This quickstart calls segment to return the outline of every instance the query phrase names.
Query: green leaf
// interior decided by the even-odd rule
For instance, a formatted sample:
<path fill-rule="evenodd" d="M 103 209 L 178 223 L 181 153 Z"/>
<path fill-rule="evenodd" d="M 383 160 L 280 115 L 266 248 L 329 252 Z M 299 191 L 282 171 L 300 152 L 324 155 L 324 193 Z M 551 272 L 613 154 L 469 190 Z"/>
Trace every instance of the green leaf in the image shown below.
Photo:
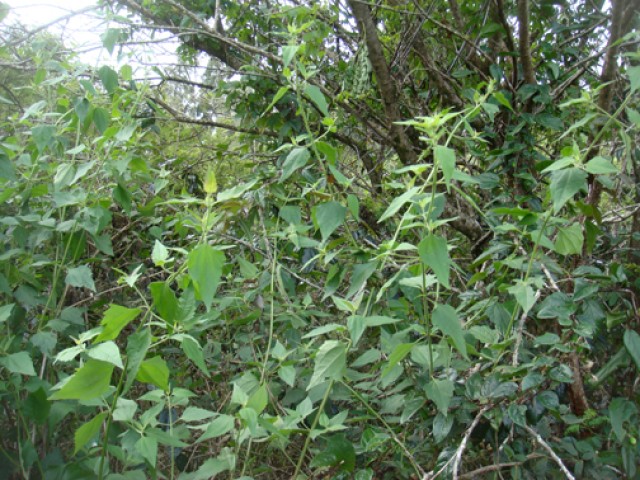
<path fill-rule="evenodd" d="M 306 390 L 308 390 L 328 379 L 337 381 L 341 380 L 346 370 L 346 345 L 339 341 L 332 340 L 328 340 L 321 345 L 316 355 L 314 371 Z"/>
<path fill-rule="evenodd" d="M 288 178 L 296 171 L 306 165 L 311 156 L 311 155 L 308 149 L 304 147 L 296 147 L 290 151 L 282 165 L 282 173 L 280 179 L 281 183 Z"/>
<path fill-rule="evenodd" d="M 205 193 L 211 195 L 216 193 L 218 189 L 218 185 L 216 176 L 214 168 L 209 168 L 206 174 L 204 183 L 203 185 Z"/>
<path fill-rule="evenodd" d="M 148 327 L 134 333 L 127 338 L 127 345 L 126 349 L 127 355 L 127 378 L 123 392 L 127 392 L 133 383 L 141 365 L 151 344 L 151 335 L 150 328 Z"/>
<path fill-rule="evenodd" d="M 209 410 L 203 409 L 198 407 L 194 407 L 190 406 L 185 409 L 181 417 L 182 422 L 197 422 L 208 419 L 212 417 L 216 416 L 216 413 Z"/>
<path fill-rule="evenodd" d="M 381 378 L 383 378 L 390 373 L 395 366 L 400 362 L 410 353 L 413 348 L 415 344 L 413 343 L 401 343 L 396 346 L 390 355 L 386 366 L 383 370 L 381 374 Z"/>
<path fill-rule="evenodd" d="M 352 344 L 355 347 L 359 341 L 367 326 L 366 323 L 366 317 L 359 315 L 350 315 L 347 320 L 347 326 L 351 338 Z"/>
<path fill-rule="evenodd" d="M 443 173 L 444 179 L 448 190 L 450 182 L 454 172 L 456 163 L 455 154 L 454 150 L 450 148 L 443 146 L 439 145 L 434 148 L 434 155 L 435 159 L 438 163 Z"/>
<path fill-rule="evenodd" d="M 344 221 L 346 213 L 346 208 L 337 202 L 331 201 L 319 205 L 315 207 L 315 217 L 321 233 L 324 242 Z"/>
<path fill-rule="evenodd" d="M 452 339 L 457 350 L 466 358 L 468 358 L 466 344 L 460 320 L 457 313 L 453 307 L 446 305 L 437 304 L 432 314 L 432 320 L 434 325 L 438 328 L 446 335 Z"/>
<path fill-rule="evenodd" d="M 103 85 L 109 94 L 113 94 L 118 86 L 118 74 L 114 70 L 109 67 L 105 65 L 98 70 L 98 75 Z"/>
<path fill-rule="evenodd" d="M 587 174 L 579 168 L 568 168 L 558 171 L 554 171 L 551 176 L 550 190 L 554 209 L 556 213 L 565 205 L 567 201 L 573 198 L 576 193 L 587 190 Z"/>
<path fill-rule="evenodd" d="M 136 380 L 154 385 L 164 391 L 168 391 L 169 370 L 165 361 L 160 356 L 156 356 L 142 362 L 136 376 Z"/>
<path fill-rule="evenodd" d="M 424 264 L 432 269 L 438 280 L 442 285 L 448 288 L 450 287 L 449 280 L 450 267 L 452 263 L 448 252 L 446 240 L 442 237 L 430 234 L 422 240 L 418 246 L 419 256 Z"/>
<path fill-rule="evenodd" d="M 65 284 L 69 286 L 80 288 L 86 288 L 94 292 L 96 292 L 95 284 L 93 278 L 92 273 L 89 267 L 85 265 L 74 268 L 69 268 L 65 280 Z"/>
<path fill-rule="evenodd" d="M 110 122 L 110 116 L 108 112 L 104 109 L 99 107 L 94 110 L 93 117 L 93 122 L 96 128 L 100 134 L 104 134 L 108 127 Z"/>
<path fill-rule="evenodd" d="M 279 216 L 289 224 L 298 225 L 302 223 L 301 211 L 299 206 L 283 206 L 279 211 Z"/>
<path fill-rule="evenodd" d="M 216 290 L 220 281 L 223 267 L 225 263 L 225 258 L 224 253 L 206 244 L 201 244 L 189 253 L 187 261 L 190 275 L 193 281 L 197 293 L 208 311 L 210 309 Z"/>
<path fill-rule="evenodd" d="M 196 443 L 202 442 L 202 441 L 221 436 L 229 432 L 234 429 L 235 423 L 235 418 L 232 416 L 223 414 L 218 416 L 212 421 L 208 425 L 206 429 L 203 434 L 199 437 Z"/>
<path fill-rule="evenodd" d="M 82 447 L 98 434 L 103 422 L 107 416 L 106 411 L 97 415 L 91 420 L 85 423 L 76 430 L 74 436 L 74 455 L 78 453 Z"/>
<path fill-rule="evenodd" d="M 624 341 L 624 345 L 636 364 L 637 367 L 640 371 L 640 335 L 633 330 L 627 329 L 625 332 L 623 339 Z"/>
<path fill-rule="evenodd" d="M 149 285 L 149 287 L 153 300 L 153 304 L 161 318 L 165 320 L 170 325 L 174 325 L 179 315 L 180 310 L 177 298 L 173 290 L 167 282 L 154 282 Z"/>
<path fill-rule="evenodd" d="M 45 126 L 37 126 L 32 129 L 32 137 L 37 146 L 38 151 L 42 152 L 45 148 L 51 144 L 55 134 L 56 130 L 54 126 L 43 125 Z"/>
<path fill-rule="evenodd" d="M 205 376 L 209 377 L 210 375 L 207 367 L 205 363 L 202 348 L 196 340 L 188 336 L 184 336 L 181 345 L 183 350 L 188 358 L 203 372 Z"/>
<path fill-rule="evenodd" d="M 237 198 L 238 198 L 251 189 L 258 181 L 255 179 L 246 183 L 241 183 L 235 186 L 220 192 L 217 195 L 217 201 L 222 202 Z"/>
<path fill-rule="evenodd" d="M 311 468 L 317 468 L 336 467 L 339 471 L 348 472 L 353 472 L 356 464 L 356 453 L 353 442 L 342 434 L 329 437 L 326 441 L 326 446 L 315 455 L 310 465 Z M 346 478 L 342 476 L 337 476 L 340 478 Z"/>
<path fill-rule="evenodd" d="M 414 186 L 401 195 L 395 198 L 391 203 L 387 209 L 382 215 L 378 221 L 380 223 L 397 213 L 398 211 L 420 191 L 420 187 L 416 187 Z"/>
<path fill-rule="evenodd" d="M 439 412 L 435 417 L 433 423 L 433 434 L 436 444 L 442 442 L 450 432 L 454 422 L 454 416 L 449 417 Z"/>
<path fill-rule="evenodd" d="M 268 404 L 268 392 L 265 384 L 262 384 L 249 398 L 245 406 L 254 410 L 258 414 L 262 413 Z"/>
<path fill-rule="evenodd" d="M 305 95 L 307 95 L 323 114 L 324 116 L 328 116 L 328 106 L 324 95 L 321 91 L 319 87 L 315 85 L 307 85 L 304 91 Z"/>
<path fill-rule="evenodd" d="M 614 398 L 609 405 L 609 416 L 612 428 L 619 441 L 622 442 L 626 436 L 626 432 L 623 426 L 624 422 L 629 420 L 637 411 L 637 408 L 634 403 L 624 398 Z"/>
<path fill-rule="evenodd" d="M 138 407 L 136 402 L 132 400 L 121 397 L 119 397 L 116 404 L 116 408 L 113 413 L 113 420 L 116 421 L 129 422 L 133 420 Z"/>
<path fill-rule="evenodd" d="M 435 403 L 438 410 L 443 416 L 447 417 L 448 410 L 454 391 L 454 385 L 452 381 L 447 379 L 443 380 L 434 379 L 429 382 L 425 388 L 426 396 Z"/>
<path fill-rule="evenodd" d="M 113 364 L 113 365 L 122 369 L 124 368 L 120 354 L 118 346 L 112 341 L 108 341 L 99 344 L 88 351 L 89 357 L 106 362 Z"/>
<path fill-rule="evenodd" d="M 285 382 L 289 387 L 294 387 L 295 383 L 296 375 L 296 368 L 292 365 L 282 365 L 278 370 L 278 374 L 279 378 Z"/>
<path fill-rule="evenodd" d="M 350 287 L 346 295 L 346 298 L 350 298 L 359 292 L 371 275 L 376 271 L 378 262 L 374 261 L 368 263 L 355 265 L 351 277 L 351 282 Z"/>
<path fill-rule="evenodd" d="M 509 293 L 513 294 L 516 300 L 523 310 L 525 314 L 529 312 L 535 303 L 535 293 L 530 285 L 526 283 L 519 282 L 517 285 L 513 286 L 508 289 Z"/>
<path fill-rule="evenodd" d="M 13 164 L 9 158 L 4 155 L 0 154 L 0 177 L 8 180 L 13 181 L 17 180 L 15 168 Z"/>
<path fill-rule="evenodd" d="M 125 126 L 118 130 L 117 134 L 115 136 L 116 140 L 120 142 L 124 143 L 130 140 L 132 136 L 136 129 L 136 124 L 131 124 Z"/>
<path fill-rule="evenodd" d="M 507 410 L 508 415 L 515 424 L 523 427 L 527 425 L 526 419 L 526 415 L 527 405 L 510 404 Z"/>
<path fill-rule="evenodd" d="M 586 171 L 592 174 L 615 174 L 619 173 L 618 168 L 613 165 L 610 161 L 601 156 L 597 156 L 588 162 L 585 166 Z"/>
<path fill-rule="evenodd" d="M 155 468 L 156 463 L 157 459 L 158 443 L 157 439 L 151 436 L 143 436 L 135 443 L 135 450 L 148 462 L 151 467 Z"/>
<path fill-rule="evenodd" d="M 137 308 L 133 309 L 112 304 L 105 313 L 101 323 L 104 327 L 103 331 L 98 336 L 95 340 L 95 343 L 108 340 L 114 340 L 123 328 L 140 314 L 141 310 Z"/>
<path fill-rule="evenodd" d="M 209 480 L 213 478 L 219 478 L 218 474 L 228 470 L 232 470 L 235 468 L 236 460 L 235 456 L 228 447 L 222 449 L 222 453 L 215 458 L 211 458 L 206 461 L 199 467 L 197 471 L 190 473 L 182 473 L 179 478 L 179 480 Z M 253 480 L 252 477 L 238 477 L 238 480 Z"/>
<path fill-rule="evenodd" d="M 28 352 L 23 351 L 21 352 L 11 354 L 5 357 L 0 357 L 0 365 L 6 368 L 9 372 L 21 375 L 33 376 L 37 375 L 34 369 L 32 360 Z"/>
<path fill-rule="evenodd" d="M 15 305 L 16 304 L 12 303 L 10 304 L 4 305 L 0 307 L 0 324 L 4 323 L 6 321 L 10 318 L 12 313 L 15 306 Z"/>
<path fill-rule="evenodd" d="M 169 251 L 159 240 L 155 240 L 154 246 L 152 252 L 151 258 L 155 266 L 160 266 L 164 265 L 169 258 Z"/>
<path fill-rule="evenodd" d="M 89 359 L 80 369 L 78 369 L 64 385 L 50 396 L 50 400 L 90 400 L 99 397 L 107 392 L 109 388 L 114 365 L 109 363 L 93 359 Z"/>
<path fill-rule="evenodd" d="M 291 62 L 299 48 L 299 46 L 297 45 L 288 45 L 282 47 L 282 51 L 283 67 L 287 67 Z"/>
<path fill-rule="evenodd" d="M 359 202 L 358 197 L 352 194 L 349 194 L 347 198 L 347 204 L 350 212 L 353 217 L 356 221 L 360 221 L 359 212 Z"/>
<path fill-rule="evenodd" d="M 574 223 L 568 227 L 559 227 L 557 236 L 555 241 L 554 248 L 556 252 L 562 255 L 581 254 L 584 242 L 584 238 L 582 230 L 582 226 L 578 223 Z"/>
<path fill-rule="evenodd" d="M 640 66 L 635 66 L 627 69 L 627 73 L 629 77 L 630 81 L 630 93 L 634 93 L 636 90 L 640 89 Z"/>

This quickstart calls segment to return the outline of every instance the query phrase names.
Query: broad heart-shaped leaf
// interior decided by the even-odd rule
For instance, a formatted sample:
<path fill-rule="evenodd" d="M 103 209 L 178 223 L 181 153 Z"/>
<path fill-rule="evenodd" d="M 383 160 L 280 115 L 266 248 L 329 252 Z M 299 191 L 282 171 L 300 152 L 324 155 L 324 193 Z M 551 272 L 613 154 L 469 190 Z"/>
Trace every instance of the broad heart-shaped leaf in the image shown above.
<path fill-rule="evenodd" d="M 132 309 L 112 304 L 106 312 L 101 323 L 104 327 L 103 331 L 98 336 L 95 340 L 95 343 L 115 339 L 123 328 L 134 319 L 138 316 L 141 310 L 136 308 Z"/>
<path fill-rule="evenodd" d="M 225 263 L 225 257 L 223 253 L 206 244 L 201 244 L 188 254 L 188 263 L 189 273 L 195 285 L 196 292 L 200 297 L 204 304 L 206 309 L 209 310 L 221 277 L 223 267 Z"/>
<path fill-rule="evenodd" d="M 65 280 L 65 284 L 72 287 L 83 288 L 87 288 L 92 291 L 96 293 L 96 290 L 91 270 L 87 265 L 83 265 L 78 267 L 68 269 L 67 274 Z"/>
<path fill-rule="evenodd" d="M 249 398 L 246 404 L 246 407 L 254 410 L 258 414 L 262 413 L 268 404 L 268 393 L 266 385 L 262 384 Z"/>
<path fill-rule="evenodd" d="M 315 215 L 322 237 L 324 242 L 344 221 L 347 209 L 338 202 L 331 201 L 318 205 L 315 209 Z"/>
<path fill-rule="evenodd" d="M 313 374 L 306 390 L 308 390 L 328 379 L 337 381 L 341 380 L 346 369 L 346 345 L 339 341 L 333 340 L 329 340 L 324 342 L 318 350 L 315 360 L 315 365 Z"/>
<path fill-rule="evenodd" d="M 118 76 L 116 72 L 108 66 L 102 66 L 98 71 L 98 75 L 103 85 L 109 94 L 113 93 L 118 86 Z"/>
<path fill-rule="evenodd" d="M 640 335 L 633 330 L 628 329 L 625 333 L 623 338 L 625 347 L 633 359 L 637 367 L 640 371 Z"/>
<path fill-rule="evenodd" d="M 74 438 L 74 455 L 88 442 L 98 433 L 103 422 L 107 416 L 106 411 L 97 415 L 91 420 L 82 425 L 75 431 Z"/>
<path fill-rule="evenodd" d="M 305 95 L 307 95 L 318 108 L 322 113 L 323 115 L 328 116 L 328 107 L 325 96 L 321 91 L 319 87 L 315 85 L 307 85 L 304 91 Z"/>
<path fill-rule="evenodd" d="M 519 282 L 519 283 L 513 286 L 508 288 L 508 292 L 514 295 L 515 299 L 522 308 L 525 315 L 532 308 L 535 303 L 535 294 L 532 287 L 526 283 Z"/>
<path fill-rule="evenodd" d="M 110 116 L 108 112 L 104 109 L 99 107 L 94 110 L 93 121 L 96 128 L 100 134 L 104 133 L 108 127 L 110 120 Z"/>
<path fill-rule="evenodd" d="M 554 211 L 558 212 L 565 204 L 569 200 L 578 192 L 587 190 L 587 175 L 583 170 L 576 168 L 569 168 L 552 172 L 550 188 Z"/>
<path fill-rule="evenodd" d="M 140 382 L 152 384 L 165 391 L 168 390 L 169 369 L 165 361 L 161 357 L 157 356 L 142 362 L 135 378 Z"/>
<path fill-rule="evenodd" d="M 135 443 L 135 450 L 154 468 L 157 460 L 158 443 L 157 439 L 151 436 L 143 436 Z"/>
<path fill-rule="evenodd" d="M 579 223 L 575 223 L 567 227 L 559 227 L 558 232 L 554 247 L 556 252 L 562 255 L 581 254 L 584 242 L 584 238 L 581 225 Z"/>
<path fill-rule="evenodd" d="M 434 402 L 439 411 L 446 417 L 453 394 L 454 390 L 454 385 L 452 381 L 447 379 L 443 380 L 434 379 L 429 382 L 425 388 L 426 393 L 428 398 Z"/>
<path fill-rule="evenodd" d="M 34 369 L 32 360 L 28 352 L 23 351 L 21 352 L 14 353 L 4 357 L 0 357 L 0 364 L 10 372 L 21 375 L 36 376 L 36 373 Z"/>
<path fill-rule="evenodd" d="M 586 171 L 592 174 L 615 174 L 619 173 L 618 168 L 613 165 L 610 160 L 608 160 L 601 156 L 597 156 L 588 162 L 585 166 Z"/>
<path fill-rule="evenodd" d="M 422 240 L 418 246 L 419 255 L 423 263 L 432 269 L 439 282 L 449 289 L 449 278 L 450 266 L 452 262 L 449 256 L 446 240 L 442 237 L 430 234 Z"/>
<path fill-rule="evenodd" d="M 81 368 L 76 371 L 66 383 L 57 391 L 50 396 L 50 400 L 89 400 L 101 396 L 109 390 L 111 376 L 114 368 L 113 364 L 93 359 L 89 359 Z"/>
<path fill-rule="evenodd" d="M 109 363 L 120 368 L 124 368 L 118 347 L 113 341 L 107 341 L 97 345 L 89 350 L 88 353 L 89 357 Z"/>
<path fill-rule="evenodd" d="M 304 147 L 296 147 L 288 154 L 282 166 L 282 172 L 280 180 L 282 182 L 288 178 L 296 171 L 306 165 L 311 156 L 311 155 L 308 149 Z"/>
<path fill-rule="evenodd" d="M 450 148 L 443 146 L 439 145 L 434 148 L 434 156 L 440 167 L 443 173 L 443 174 L 447 188 L 449 188 L 450 182 L 454 172 L 455 168 L 455 152 Z"/>
<path fill-rule="evenodd" d="M 432 314 L 432 320 L 434 325 L 438 328 L 446 335 L 452 339 L 457 350 L 466 358 L 468 358 L 467 353 L 466 344 L 460 320 L 454 308 L 448 305 L 437 304 Z"/>

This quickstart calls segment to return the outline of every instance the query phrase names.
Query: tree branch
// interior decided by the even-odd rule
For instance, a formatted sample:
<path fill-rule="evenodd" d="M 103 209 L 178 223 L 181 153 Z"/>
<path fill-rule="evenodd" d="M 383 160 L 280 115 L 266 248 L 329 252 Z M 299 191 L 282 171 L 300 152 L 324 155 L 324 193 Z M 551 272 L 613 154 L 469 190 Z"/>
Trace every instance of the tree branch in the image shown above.
<path fill-rule="evenodd" d="M 529 26 L 530 21 L 529 16 L 529 4 L 528 0 L 518 0 L 517 6 L 518 12 L 519 38 L 518 42 L 519 48 L 520 59 L 522 66 L 524 79 L 525 83 L 535 85 L 536 82 L 531 54 L 531 42 Z"/>
<path fill-rule="evenodd" d="M 364 37 L 367 46 L 369 60 L 376 76 L 378 88 L 387 118 L 392 143 L 400 159 L 403 164 L 415 164 L 418 157 L 403 127 L 394 122 L 402 120 L 398 106 L 398 99 L 384 54 L 381 42 L 377 34 L 377 29 L 370 10 L 369 6 L 357 0 L 347 0 L 357 23 L 360 34 Z"/>

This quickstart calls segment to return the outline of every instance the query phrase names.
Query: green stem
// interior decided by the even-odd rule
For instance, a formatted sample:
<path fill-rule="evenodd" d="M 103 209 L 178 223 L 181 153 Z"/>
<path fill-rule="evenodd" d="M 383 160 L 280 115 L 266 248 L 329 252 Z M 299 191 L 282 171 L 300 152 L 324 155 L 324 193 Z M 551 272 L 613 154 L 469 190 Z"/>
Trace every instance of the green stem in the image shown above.
<path fill-rule="evenodd" d="M 399 439 L 395 432 L 379 413 L 355 390 L 349 385 L 344 382 L 341 382 L 365 407 L 378 421 L 380 421 L 395 442 L 399 445 L 408 461 L 409 461 L 416 472 L 418 478 L 425 478 L 425 472 L 415 460 L 405 444 Z"/>
<path fill-rule="evenodd" d="M 116 407 L 117 402 L 123 386 L 123 381 L 127 371 L 128 359 L 125 362 L 124 367 L 119 379 L 109 411 L 107 419 L 107 423 L 105 428 L 101 459 L 100 458 L 99 475 L 99 480 L 103 480 L 104 476 L 104 466 L 107 455 L 109 432 L 111 426 L 113 413 Z"/>
<path fill-rule="evenodd" d="M 330 393 L 333 387 L 334 381 L 335 380 L 331 380 L 322 400 L 309 431 L 308 435 L 306 436 L 304 445 L 298 460 L 294 474 L 291 479 L 295 480 L 300 472 L 306 453 L 310 443 L 311 438 L 311 434 L 317 425 L 319 421 L 319 419 L 323 412 Z"/>

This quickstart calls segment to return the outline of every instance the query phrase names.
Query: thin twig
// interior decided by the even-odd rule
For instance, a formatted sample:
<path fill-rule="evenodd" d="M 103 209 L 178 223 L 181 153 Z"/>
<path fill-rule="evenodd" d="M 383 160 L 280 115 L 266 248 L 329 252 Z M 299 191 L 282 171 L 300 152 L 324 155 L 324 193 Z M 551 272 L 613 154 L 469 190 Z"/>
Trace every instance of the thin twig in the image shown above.
<path fill-rule="evenodd" d="M 422 480 L 434 480 L 444 472 L 453 460 L 453 480 L 459 480 L 457 473 L 460 465 L 461 459 L 469 439 L 475 429 L 480 421 L 483 414 L 490 409 L 492 405 L 485 405 L 477 414 L 473 421 L 466 431 L 462 441 L 455 453 L 436 473 L 429 472 L 422 477 Z"/>
<path fill-rule="evenodd" d="M 552 458 L 557 464 L 565 475 L 567 479 L 571 480 L 575 480 L 575 478 L 562 461 L 547 442 L 534 430 L 530 427 L 524 424 L 524 429 L 535 438 L 535 439 L 549 454 Z"/>
<path fill-rule="evenodd" d="M 528 315 L 528 311 L 524 311 L 521 316 L 518 325 L 515 344 L 512 361 L 512 366 L 518 366 L 518 361 L 519 349 L 522 342 L 523 333 L 524 327 L 525 322 Z M 541 290 L 538 290 L 535 295 L 534 305 L 538 301 L 541 295 Z"/>

